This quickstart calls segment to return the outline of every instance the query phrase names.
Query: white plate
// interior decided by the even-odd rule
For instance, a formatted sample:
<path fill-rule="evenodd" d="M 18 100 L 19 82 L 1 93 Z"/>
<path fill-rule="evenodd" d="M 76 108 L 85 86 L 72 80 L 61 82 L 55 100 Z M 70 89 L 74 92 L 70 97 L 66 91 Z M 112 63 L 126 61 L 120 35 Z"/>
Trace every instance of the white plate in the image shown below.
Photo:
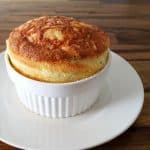
<path fill-rule="evenodd" d="M 78 116 L 64 119 L 54 119 L 44 118 L 37 115 L 27 110 L 20 102 L 17 97 L 15 89 L 11 82 L 9 80 L 6 72 L 3 55 L 3 52 L 0 56 L 0 139 L 5 142 L 11 145 L 15 146 L 19 148 L 37 150 L 64 150 L 83 149 L 91 147 L 102 144 L 111 140 L 119 135 L 129 128 L 136 119 L 140 112 L 143 105 L 144 94 L 143 87 L 142 83 L 136 71 L 132 68 L 130 64 L 126 62 L 123 58 L 112 52 L 112 61 L 109 78 L 105 87 L 104 88 L 103 99 L 100 97 L 95 105 L 88 111 Z"/>

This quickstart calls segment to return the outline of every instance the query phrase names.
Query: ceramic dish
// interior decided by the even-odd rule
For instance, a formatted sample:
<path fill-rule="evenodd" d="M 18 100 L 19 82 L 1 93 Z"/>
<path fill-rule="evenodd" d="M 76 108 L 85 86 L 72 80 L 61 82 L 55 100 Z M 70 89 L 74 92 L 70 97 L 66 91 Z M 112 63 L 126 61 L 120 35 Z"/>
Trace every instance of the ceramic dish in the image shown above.
<path fill-rule="evenodd" d="M 111 140 L 119 135 L 129 128 L 137 118 L 142 108 L 144 99 L 144 92 L 142 83 L 140 78 L 136 72 L 130 64 L 122 58 L 111 51 L 112 59 L 109 71 L 110 76 L 107 78 L 105 86 L 103 88 L 103 92 L 94 105 L 86 112 L 76 116 L 63 119 L 51 119 L 37 115 L 27 110 L 18 99 L 14 85 L 10 81 L 7 74 L 4 61 L 4 54 L 0 54 L 0 82 L 2 86 L 0 86 L 0 102 L 1 100 L 0 109 L 0 140 L 7 143 L 22 149 L 33 150 L 65 150 L 84 149 L 88 148 L 105 143 Z"/>
<path fill-rule="evenodd" d="M 107 77 L 110 64 L 111 55 L 109 55 L 107 64 L 106 64 L 104 68 L 97 73 L 92 76 L 89 77 L 78 81 L 66 83 L 51 83 L 43 82 L 31 79 L 26 77 L 15 70 L 10 63 L 7 53 L 5 56 L 6 67 L 10 78 L 13 82 L 14 83 L 19 97 L 22 103 L 30 110 L 34 112 L 43 116 L 45 116 L 53 118 L 61 118 L 73 116 L 79 114 L 84 111 L 88 109 L 96 100 L 100 92 L 102 92 L 101 90 L 105 83 L 105 81 Z"/>

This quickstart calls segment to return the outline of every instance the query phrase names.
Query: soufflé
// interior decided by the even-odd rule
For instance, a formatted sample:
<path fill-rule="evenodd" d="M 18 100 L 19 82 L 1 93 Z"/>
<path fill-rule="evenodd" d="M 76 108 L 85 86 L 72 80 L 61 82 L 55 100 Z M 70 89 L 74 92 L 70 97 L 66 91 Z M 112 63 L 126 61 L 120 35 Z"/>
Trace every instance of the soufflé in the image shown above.
<path fill-rule="evenodd" d="M 35 19 L 33 19 L 16 28 L 11 32 L 7 41 L 7 52 L 11 63 L 14 68 L 20 73 L 27 77 L 37 80 L 46 82 L 57 83 L 61 83 L 72 82 L 86 78 L 96 73 L 102 69 L 106 65 L 108 57 L 109 47 L 109 39 L 107 35 L 104 31 L 97 27 L 93 25 L 82 22 L 70 17 L 58 16 L 45 16 Z"/>

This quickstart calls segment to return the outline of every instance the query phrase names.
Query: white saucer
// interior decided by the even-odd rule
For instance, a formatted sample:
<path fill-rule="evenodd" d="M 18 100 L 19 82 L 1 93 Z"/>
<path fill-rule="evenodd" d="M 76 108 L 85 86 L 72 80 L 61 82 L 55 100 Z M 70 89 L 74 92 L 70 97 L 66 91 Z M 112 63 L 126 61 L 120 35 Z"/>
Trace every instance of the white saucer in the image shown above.
<path fill-rule="evenodd" d="M 131 126 L 138 116 L 140 112 L 143 105 L 144 94 L 143 87 L 142 83 L 136 71 L 132 68 L 130 64 L 126 62 L 123 58 L 112 52 L 112 63 L 110 69 L 108 82 L 104 88 L 103 99 L 100 97 L 95 105 L 88 111 L 78 116 L 64 119 L 50 119 L 41 117 L 27 110 L 20 102 L 17 97 L 16 92 L 14 87 L 8 78 L 5 67 L 4 60 L 4 55 L 2 52 L 0 55 L 0 122 L 0 140 L 19 148 L 37 150 L 64 150 L 83 149 L 91 147 L 102 144 L 111 140 L 121 134 Z"/>

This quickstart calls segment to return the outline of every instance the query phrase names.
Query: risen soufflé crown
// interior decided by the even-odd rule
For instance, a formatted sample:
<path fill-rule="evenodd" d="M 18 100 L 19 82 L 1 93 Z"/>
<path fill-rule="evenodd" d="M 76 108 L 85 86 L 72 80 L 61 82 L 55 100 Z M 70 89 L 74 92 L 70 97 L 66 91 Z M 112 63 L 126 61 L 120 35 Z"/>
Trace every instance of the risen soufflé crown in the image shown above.
<path fill-rule="evenodd" d="M 71 82 L 85 78 L 90 76 L 101 70 L 105 65 L 107 63 L 109 43 L 109 39 L 107 35 L 104 31 L 93 25 L 82 22 L 70 17 L 58 16 L 46 16 L 34 19 L 28 21 L 22 25 L 16 28 L 11 32 L 7 41 L 7 52 L 10 59 L 11 64 L 17 71 L 30 78 L 37 80 L 48 82 Z"/>

